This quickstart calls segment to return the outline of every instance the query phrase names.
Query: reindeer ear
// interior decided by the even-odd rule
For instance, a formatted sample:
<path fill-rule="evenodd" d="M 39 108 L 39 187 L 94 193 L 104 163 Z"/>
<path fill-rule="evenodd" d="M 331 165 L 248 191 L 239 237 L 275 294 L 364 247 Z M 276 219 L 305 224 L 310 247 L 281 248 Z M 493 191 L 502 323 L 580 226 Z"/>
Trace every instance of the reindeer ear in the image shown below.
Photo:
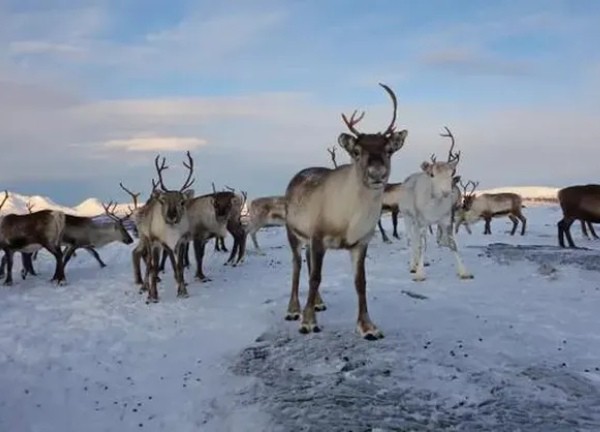
<path fill-rule="evenodd" d="M 183 192 L 185 198 L 189 200 L 190 198 L 191 200 L 194 196 L 194 189 L 189 189 Z"/>
<path fill-rule="evenodd" d="M 400 150 L 403 146 L 408 132 L 407 130 L 403 130 L 398 132 L 394 132 L 390 137 L 388 141 L 388 142 L 391 147 L 392 151 L 396 152 L 396 151 Z"/>
<path fill-rule="evenodd" d="M 430 163 L 426 161 L 423 161 L 421 165 L 421 170 L 431 176 L 433 173 L 433 164 Z"/>
<path fill-rule="evenodd" d="M 345 149 L 348 154 L 355 160 L 360 154 L 360 149 L 357 143 L 357 139 L 352 135 L 345 133 L 341 133 L 338 138 L 338 142 L 341 147 Z"/>
<path fill-rule="evenodd" d="M 461 176 L 459 175 L 454 177 L 453 176 L 452 183 L 454 186 L 458 184 L 461 180 Z"/>

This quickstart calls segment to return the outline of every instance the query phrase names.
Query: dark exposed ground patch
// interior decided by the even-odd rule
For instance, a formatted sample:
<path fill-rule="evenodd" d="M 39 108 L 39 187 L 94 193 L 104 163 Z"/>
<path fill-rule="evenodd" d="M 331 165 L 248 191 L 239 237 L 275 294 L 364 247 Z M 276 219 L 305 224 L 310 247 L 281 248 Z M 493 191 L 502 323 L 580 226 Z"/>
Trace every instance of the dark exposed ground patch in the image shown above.
<path fill-rule="evenodd" d="M 283 325 L 281 330 L 266 333 L 239 355 L 232 368 L 235 374 L 259 378 L 238 396 L 242 405 L 258 405 L 273 418 L 268 430 L 274 432 L 287 431 L 344 432 L 365 431 L 545 431 L 600 431 L 600 388 L 580 375 L 563 368 L 543 364 L 533 365 L 483 365 L 481 361 L 439 349 L 433 344 L 424 350 L 405 335 L 390 335 L 375 343 L 364 342 L 351 332 L 331 329 L 327 332 L 306 337 Z"/>
<path fill-rule="evenodd" d="M 501 263 L 525 259 L 541 265 L 573 265 L 591 271 L 600 271 L 600 251 L 596 250 L 582 248 L 580 249 L 565 249 L 558 247 L 551 246 L 525 245 L 512 245 L 501 243 L 494 243 L 487 246 L 483 247 L 486 256 L 492 258 Z"/>

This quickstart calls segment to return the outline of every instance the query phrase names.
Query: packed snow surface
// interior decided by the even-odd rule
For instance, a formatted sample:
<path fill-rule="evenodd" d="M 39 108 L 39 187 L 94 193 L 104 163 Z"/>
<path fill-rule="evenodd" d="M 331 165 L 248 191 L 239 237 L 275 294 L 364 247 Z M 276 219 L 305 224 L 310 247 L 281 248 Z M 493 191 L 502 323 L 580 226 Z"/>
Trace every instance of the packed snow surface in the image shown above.
<path fill-rule="evenodd" d="M 266 256 L 257 255 L 250 244 L 246 263 L 234 268 L 222 265 L 227 256 L 208 247 L 205 270 L 213 281 L 201 284 L 187 270 L 190 298 L 179 300 L 170 269 L 162 277 L 159 303 L 148 305 L 133 284 L 129 246 L 114 244 L 99 250 L 108 267 L 103 269 L 83 250 L 67 267 L 68 286 L 55 287 L 49 283 L 54 263 L 46 252 L 34 263 L 40 275 L 0 289 L 0 431 L 38 432 L 153 431 L 556 431 L 600 431 L 600 241 L 584 240 L 577 224 L 572 227 L 575 240 L 584 250 L 562 250 L 556 247 L 556 224 L 561 212 L 555 205 L 523 209 L 529 223 L 525 237 L 507 235 L 511 224 L 505 218 L 492 221 L 492 236 L 482 236 L 483 224 L 473 226 L 472 236 L 462 230 L 457 237 L 466 266 L 476 277 L 472 280 L 458 280 L 452 255 L 429 239 L 427 281 L 419 283 L 411 281 L 405 237 L 385 245 L 377 231 L 369 249 L 367 263 L 369 314 L 386 336 L 381 341 L 364 341 L 355 332 L 357 304 L 347 251 L 331 251 L 326 254 L 321 292 L 329 309 L 317 315 L 323 332 L 304 336 L 298 332 L 299 323 L 284 321 L 290 288 L 291 260 L 283 228 L 270 228 L 257 234 Z M 303 266 L 301 296 L 305 302 L 306 274 Z M 16 259 L 15 277 L 21 267 Z"/>

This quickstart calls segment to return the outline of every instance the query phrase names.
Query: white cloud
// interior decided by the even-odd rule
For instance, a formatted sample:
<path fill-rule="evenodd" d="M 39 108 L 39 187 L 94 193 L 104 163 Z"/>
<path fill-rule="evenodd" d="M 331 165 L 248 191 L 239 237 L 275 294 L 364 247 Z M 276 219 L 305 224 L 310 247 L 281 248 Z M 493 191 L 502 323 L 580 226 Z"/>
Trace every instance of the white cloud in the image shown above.
<path fill-rule="evenodd" d="M 193 137 L 176 137 L 155 136 L 151 137 L 137 137 L 125 139 L 108 140 L 104 145 L 109 148 L 124 149 L 128 151 L 141 152 L 172 151 L 179 151 L 194 150 L 207 144 L 207 140 Z"/>
<path fill-rule="evenodd" d="M 54 43 L 46 41 L 34 40 L 28 40 L 26 41 L 19 41 L 11 42 L 9 46 L 10 51 L 16 54 L 65 54 L 70 55 L 83 53 L 84 49 L 73 45 L 61 43 Z"/>

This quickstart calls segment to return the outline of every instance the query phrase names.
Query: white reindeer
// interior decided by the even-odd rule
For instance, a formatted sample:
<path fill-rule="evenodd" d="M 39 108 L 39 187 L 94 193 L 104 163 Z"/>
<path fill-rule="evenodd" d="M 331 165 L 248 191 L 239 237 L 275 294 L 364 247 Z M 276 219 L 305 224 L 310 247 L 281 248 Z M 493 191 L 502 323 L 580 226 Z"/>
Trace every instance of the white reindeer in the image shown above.
<path fill-rule="evenodd" d="M 410 266 L 410 272 L 414 273 L 413 280 L 422 281 L 426 279 L 424 268 L 424 257 L 427 240 L 427 230 L 430 225 L 438 225 L 438 245 L 450 248 L 456 259 L 458 274 L 461 279 L 469 279 L 473 277 L 466 269 L 459 254 L 452 228 L 453 222 L 453 215 L 456 207 L 455 176 L 456 169 L 460 158 L 460 154 L 455 154 L 446 162 L 422 162 L 420 171 L 407 177 L 402 186 L 404 193 L 403 198 L 399 203 L 400 211 L 403 216 L 412 251 Z"/>

